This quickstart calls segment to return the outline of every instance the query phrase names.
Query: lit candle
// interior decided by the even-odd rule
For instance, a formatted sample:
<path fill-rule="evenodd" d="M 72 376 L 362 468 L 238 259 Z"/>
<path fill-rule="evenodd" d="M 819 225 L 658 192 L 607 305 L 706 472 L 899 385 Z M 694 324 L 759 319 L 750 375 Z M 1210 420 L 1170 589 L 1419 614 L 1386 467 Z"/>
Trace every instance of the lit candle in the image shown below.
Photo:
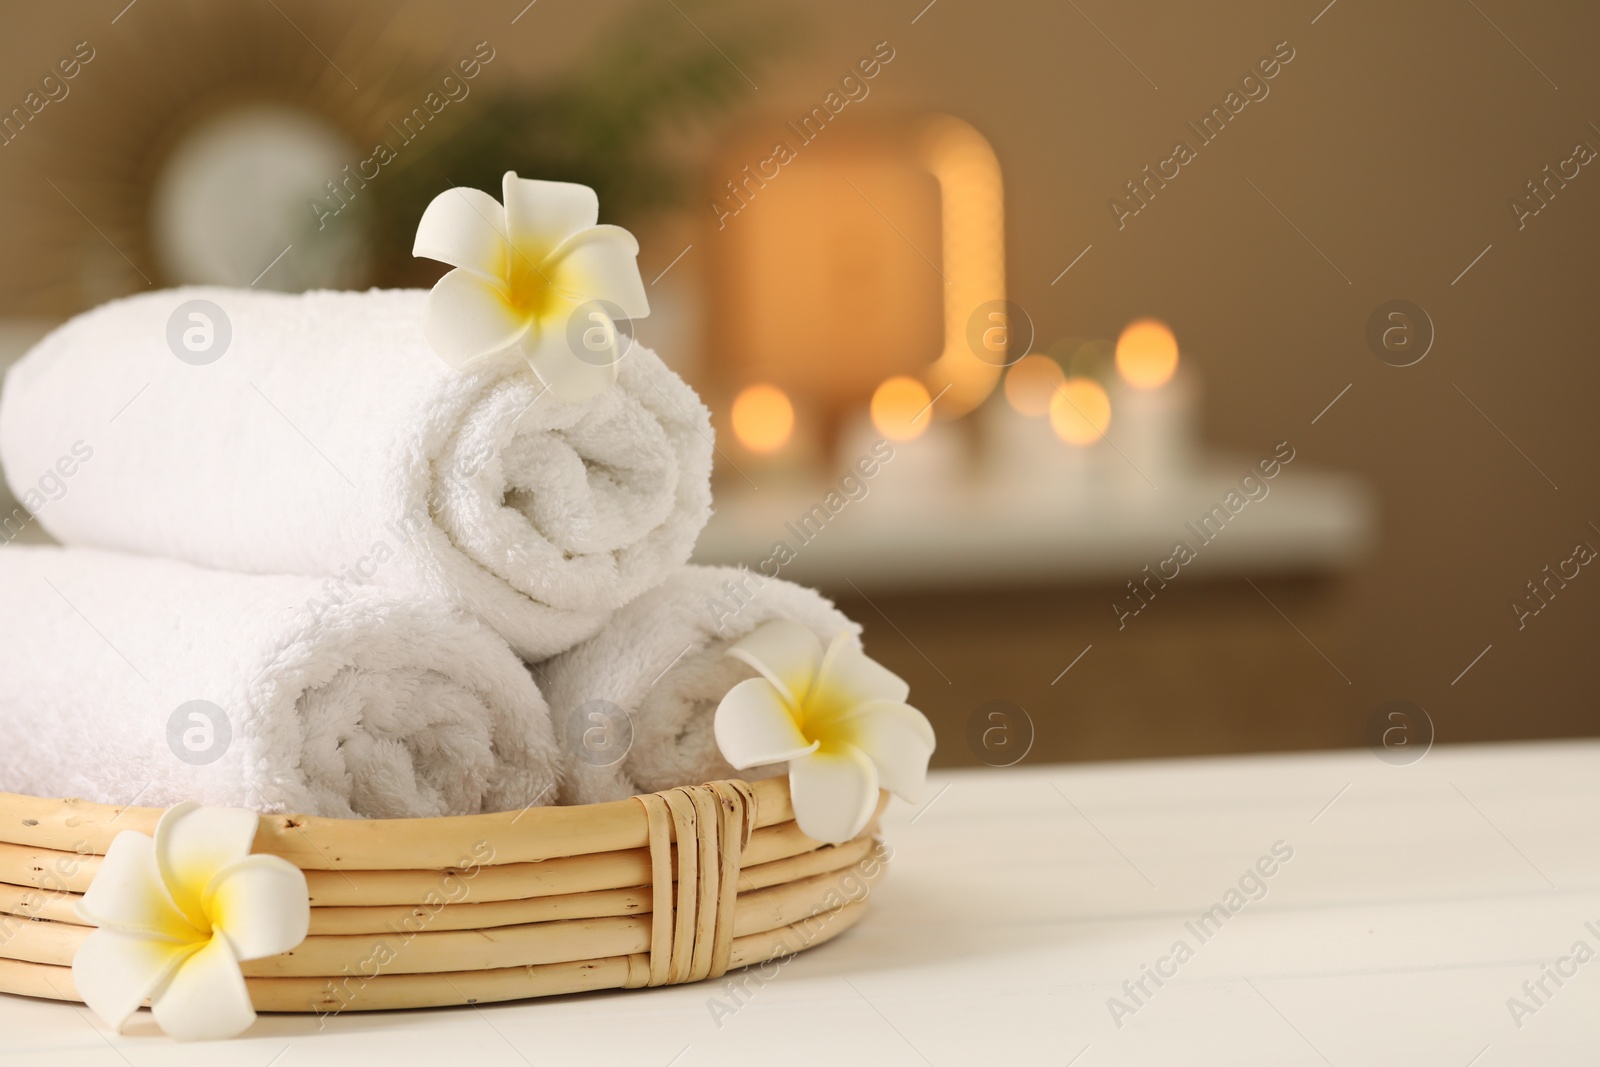
<path fill-rule="evenodd" d="M 1171 329 L 1158 320 L 1146 318 L 1129 323 L 1118 339 L 1115 356 L 1118 376 L 1112 400 L 1119 422 L 1111 438 L 1125 459 L 1123 483 L 1147 487 L 1182 478 L 1189 470 L 1194 452 L 1193 419 L 1196 392 L 1191 375 L 1179 372 L 1179 349 Z"/>
<path fill-rule="evenodd" d="M 792 481 L 803 480 L 817 460 L 816 442 L 797 419 L 794 403 L 783 389 L 770 383 L 756 383 L 743 388 L 734 399 L 728 414 L 734 443 L 718 460 L 736 466 L 736 470 L 723 472 L 724 479 L 730 486 L 759 487 L 766 480 Z"/>
<path fill-rule="evenodd" d="M 1099 442 L 1105 439 L 1113 421 L 1113 411 L 1110 396 L 1098 380 L 1087 376 L 1075 375 L 1066 379 L 1053 393 L 1049 401 L 1048 422 L 1059 442 L 1054 451 L 1064 465 L 1063 484 L 1071 495 L 1094 494 L 1102 483 L 1104 469 L 1110 462 Z"/>
<path fill-rule="evenodd" d="M 937 500 L 958 488 L 965 450 L 962 435 L 951 422 L 935 420 L 935 401 L 924 384 L 915 378 L 896 376 L 883 381 L 874 392 L 866 417 L 845 428 L 838 461 L 845 468 L 875 456 L 881 459 L 882 472 L 876 476 L 872 491 L 888 501 L 915 505 Z M 892 458 L 883 459 L 886 450 L 876 442 L 883 440 L 892 451 Z"/>
<path fill-rule="evenodd" d="M 988 454 L 988 482 L 1004 491 L 1014 492 L 1022 486 L 1032 493 L 1078 496 L 1089 488 L 1098 459 L 1095 449 L 1078 444 L 1064 444 L 1055 425 L 1067 416 L 1051 417 L 1052 407 L 1066 403 L 1058 398 L 1070 379 L 1055 358 L 1037 353 L 1026 356 L 1007 369 L 1004 385 L 1005 404 L 989 404 L 984 412 Z M 1080 434 L 1078 427 L 1069 425 L 1068 432 L 1092 442 L 1098 437 Z M 1083 389 L 1074 375 L 1073 394 Z M 1085 402 L 1095 408 L 1094 398 Z"/>

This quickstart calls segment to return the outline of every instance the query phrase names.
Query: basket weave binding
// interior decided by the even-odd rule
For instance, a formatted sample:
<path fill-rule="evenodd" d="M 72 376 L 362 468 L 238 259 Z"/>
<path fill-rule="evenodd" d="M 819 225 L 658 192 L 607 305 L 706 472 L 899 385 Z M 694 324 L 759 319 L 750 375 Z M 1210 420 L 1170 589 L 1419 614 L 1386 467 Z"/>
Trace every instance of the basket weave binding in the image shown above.
<path fill-rule="evenodd" d="M 751 837 L 756 799 L 745 782 L 726 781 L 635 797 L 645 807 L 649 828 L 652 875 L 653 913 L 648 975 L 643 985 L 677 984 L 721 976 L 728 969 L 733 939 L 733 913 L 737 897 L 742 854 Z M 672 841 L 692 842 L 694 846 L 673 848 Z M 677 861 L 676 880 L 671 865 L 675 853 Z"/>

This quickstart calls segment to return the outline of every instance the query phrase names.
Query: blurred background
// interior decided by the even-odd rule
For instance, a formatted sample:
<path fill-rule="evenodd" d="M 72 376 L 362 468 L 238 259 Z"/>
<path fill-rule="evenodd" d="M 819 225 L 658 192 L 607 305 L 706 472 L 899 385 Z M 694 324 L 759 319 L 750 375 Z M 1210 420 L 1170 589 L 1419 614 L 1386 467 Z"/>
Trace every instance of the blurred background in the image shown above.
<path fill-rule="evenodd" d="M 847 2 L 741 5 L 683 0 L 467 0 L 368 5 L 287 0 L 111 0 L 8 8 L 0 52 L 0 365 L 75 311 L 150 287 L 202 282 L 292 290 L 430 284 L 444 268 L 408 254 L 421 208 L 451 184 L 498 191 L 502 171 L 594 185 L 603 216 L 636 232 L 653 313 L 633 330 L 702 391 L 718 427 L 717 513 L 697 556 L 819 586 L 867 628 L 869 652 L 903 675 L 940 731 L 942 765 L 1359 746 L 1400 725 L 1419 743 L 1595 734 L 1600 579 L 1584 575 L 1600 539 L 1593 401 L 1600 381 L 1591 329 L 1600 203 L 1592 60 L 1600 12 L 1590 5 L 1424 0 L 1398 8 L 1355 3 Z M 39 537 L 25 510 L 4 499 L 5 540 Z"/>

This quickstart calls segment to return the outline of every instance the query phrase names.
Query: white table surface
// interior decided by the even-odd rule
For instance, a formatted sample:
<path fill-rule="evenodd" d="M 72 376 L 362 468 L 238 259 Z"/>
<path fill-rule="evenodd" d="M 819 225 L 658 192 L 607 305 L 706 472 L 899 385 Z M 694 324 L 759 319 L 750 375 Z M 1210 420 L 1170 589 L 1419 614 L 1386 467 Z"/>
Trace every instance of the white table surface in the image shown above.
<path fill-rule="evenodd" d="M 263 1016 L 248 1036 L 227 1045 L 177 1046 L 155 1032 L 146 1012 L 115 1036 L 78 1007 L 0 995 L 0 1062 L 10 1065 L 464 1063 L 498 1065 L 886 1064 L 1035 1064 L 1418 1065 L 1593 1064 L 1600 1060 L 1600 957 L 1586 963 L 1517 1027 L 1506 1002 L 1580 940 L 1599 950 L 1600 870 L 1600 741 L 1436 748 L 1414 766 L 1389 766 L 1367 752 L 1041 767 L 939 774 L 922 810 L 894 802 L 884 828 L 896 855 L 863 923 L 836 941 L 799 955 L 718 1028 L 707 1005 L 722 983 L 578 996 L 518 1004 L 339 1016 L 319 1032 L 315 1017 Z M 1202 945 L 1186 927 L 1279 840 L 1294 852 L 1247 904 Z M 1118 1028 L 1106 1001 L 1183 938 L 1195 955 Z"/>

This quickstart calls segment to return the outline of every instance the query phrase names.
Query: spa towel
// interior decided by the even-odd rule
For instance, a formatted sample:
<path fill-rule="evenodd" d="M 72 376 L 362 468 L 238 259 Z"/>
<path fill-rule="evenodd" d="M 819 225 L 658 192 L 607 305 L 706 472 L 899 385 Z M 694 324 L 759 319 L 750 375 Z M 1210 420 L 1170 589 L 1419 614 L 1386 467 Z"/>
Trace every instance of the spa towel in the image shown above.
<path fill-rule="evenodd" d="M 177 562 L 86 549 L 14 545 L 0 549 L 0 790 L 50 797 L 75 796 L 106 803 L 164 806 L 183 801 L 340 817 L 422 817 L 508 810 L 555 802 L 559 764 L 545 702 L 520 659 L 480 619 L 442 602 L 362 591 L 343 603 L 316 609 L 319 582 L 307 578 L 229 574 Z"/>
<path fill-rule="evenodd" d="M 781 773 L 782 768 L 736 772 L 720 755 L 713 733 L 714 712 L 724 694 L 738 682 L 757 675 L 750 666 L 725 654 L 730 646 L 764 622 L 788 618 L 809 627 L 826 643 L 843 631 L 859 640 L 860 628 L 815 591 L 737 568 L 688 566 L 614 615 L 598 635 L 535 669 L 548 701 L 564 764 L 563 804 L 600 803 L 677 786 L 733 777 L 753 780 Z"/>
<path fill-rule="evenodd" d="M 224 570 L 318 576 L 321 601 L 335 605 L 366 585 L 446 599 L 477 612 L 530 661 L 554 654 L 593 634 L 610 612 L 656 584 L 684 562 L 709 515 L 712 439 L 708 413 L 690 387 L 638 343 L 620 361 L 618 386 L 573 406 L 550 396 L 518 355 L 496 357 L 455 372 L 435 355 L 420 329 L 427 291 L 314 292 L 295 295 L 222 288 L 184 288 L 132 296 L 83 313 L 48 336 L 9 371 L 0 400 L 0 460 L 19 500 L 59 542 L 173 557 Z"/>

